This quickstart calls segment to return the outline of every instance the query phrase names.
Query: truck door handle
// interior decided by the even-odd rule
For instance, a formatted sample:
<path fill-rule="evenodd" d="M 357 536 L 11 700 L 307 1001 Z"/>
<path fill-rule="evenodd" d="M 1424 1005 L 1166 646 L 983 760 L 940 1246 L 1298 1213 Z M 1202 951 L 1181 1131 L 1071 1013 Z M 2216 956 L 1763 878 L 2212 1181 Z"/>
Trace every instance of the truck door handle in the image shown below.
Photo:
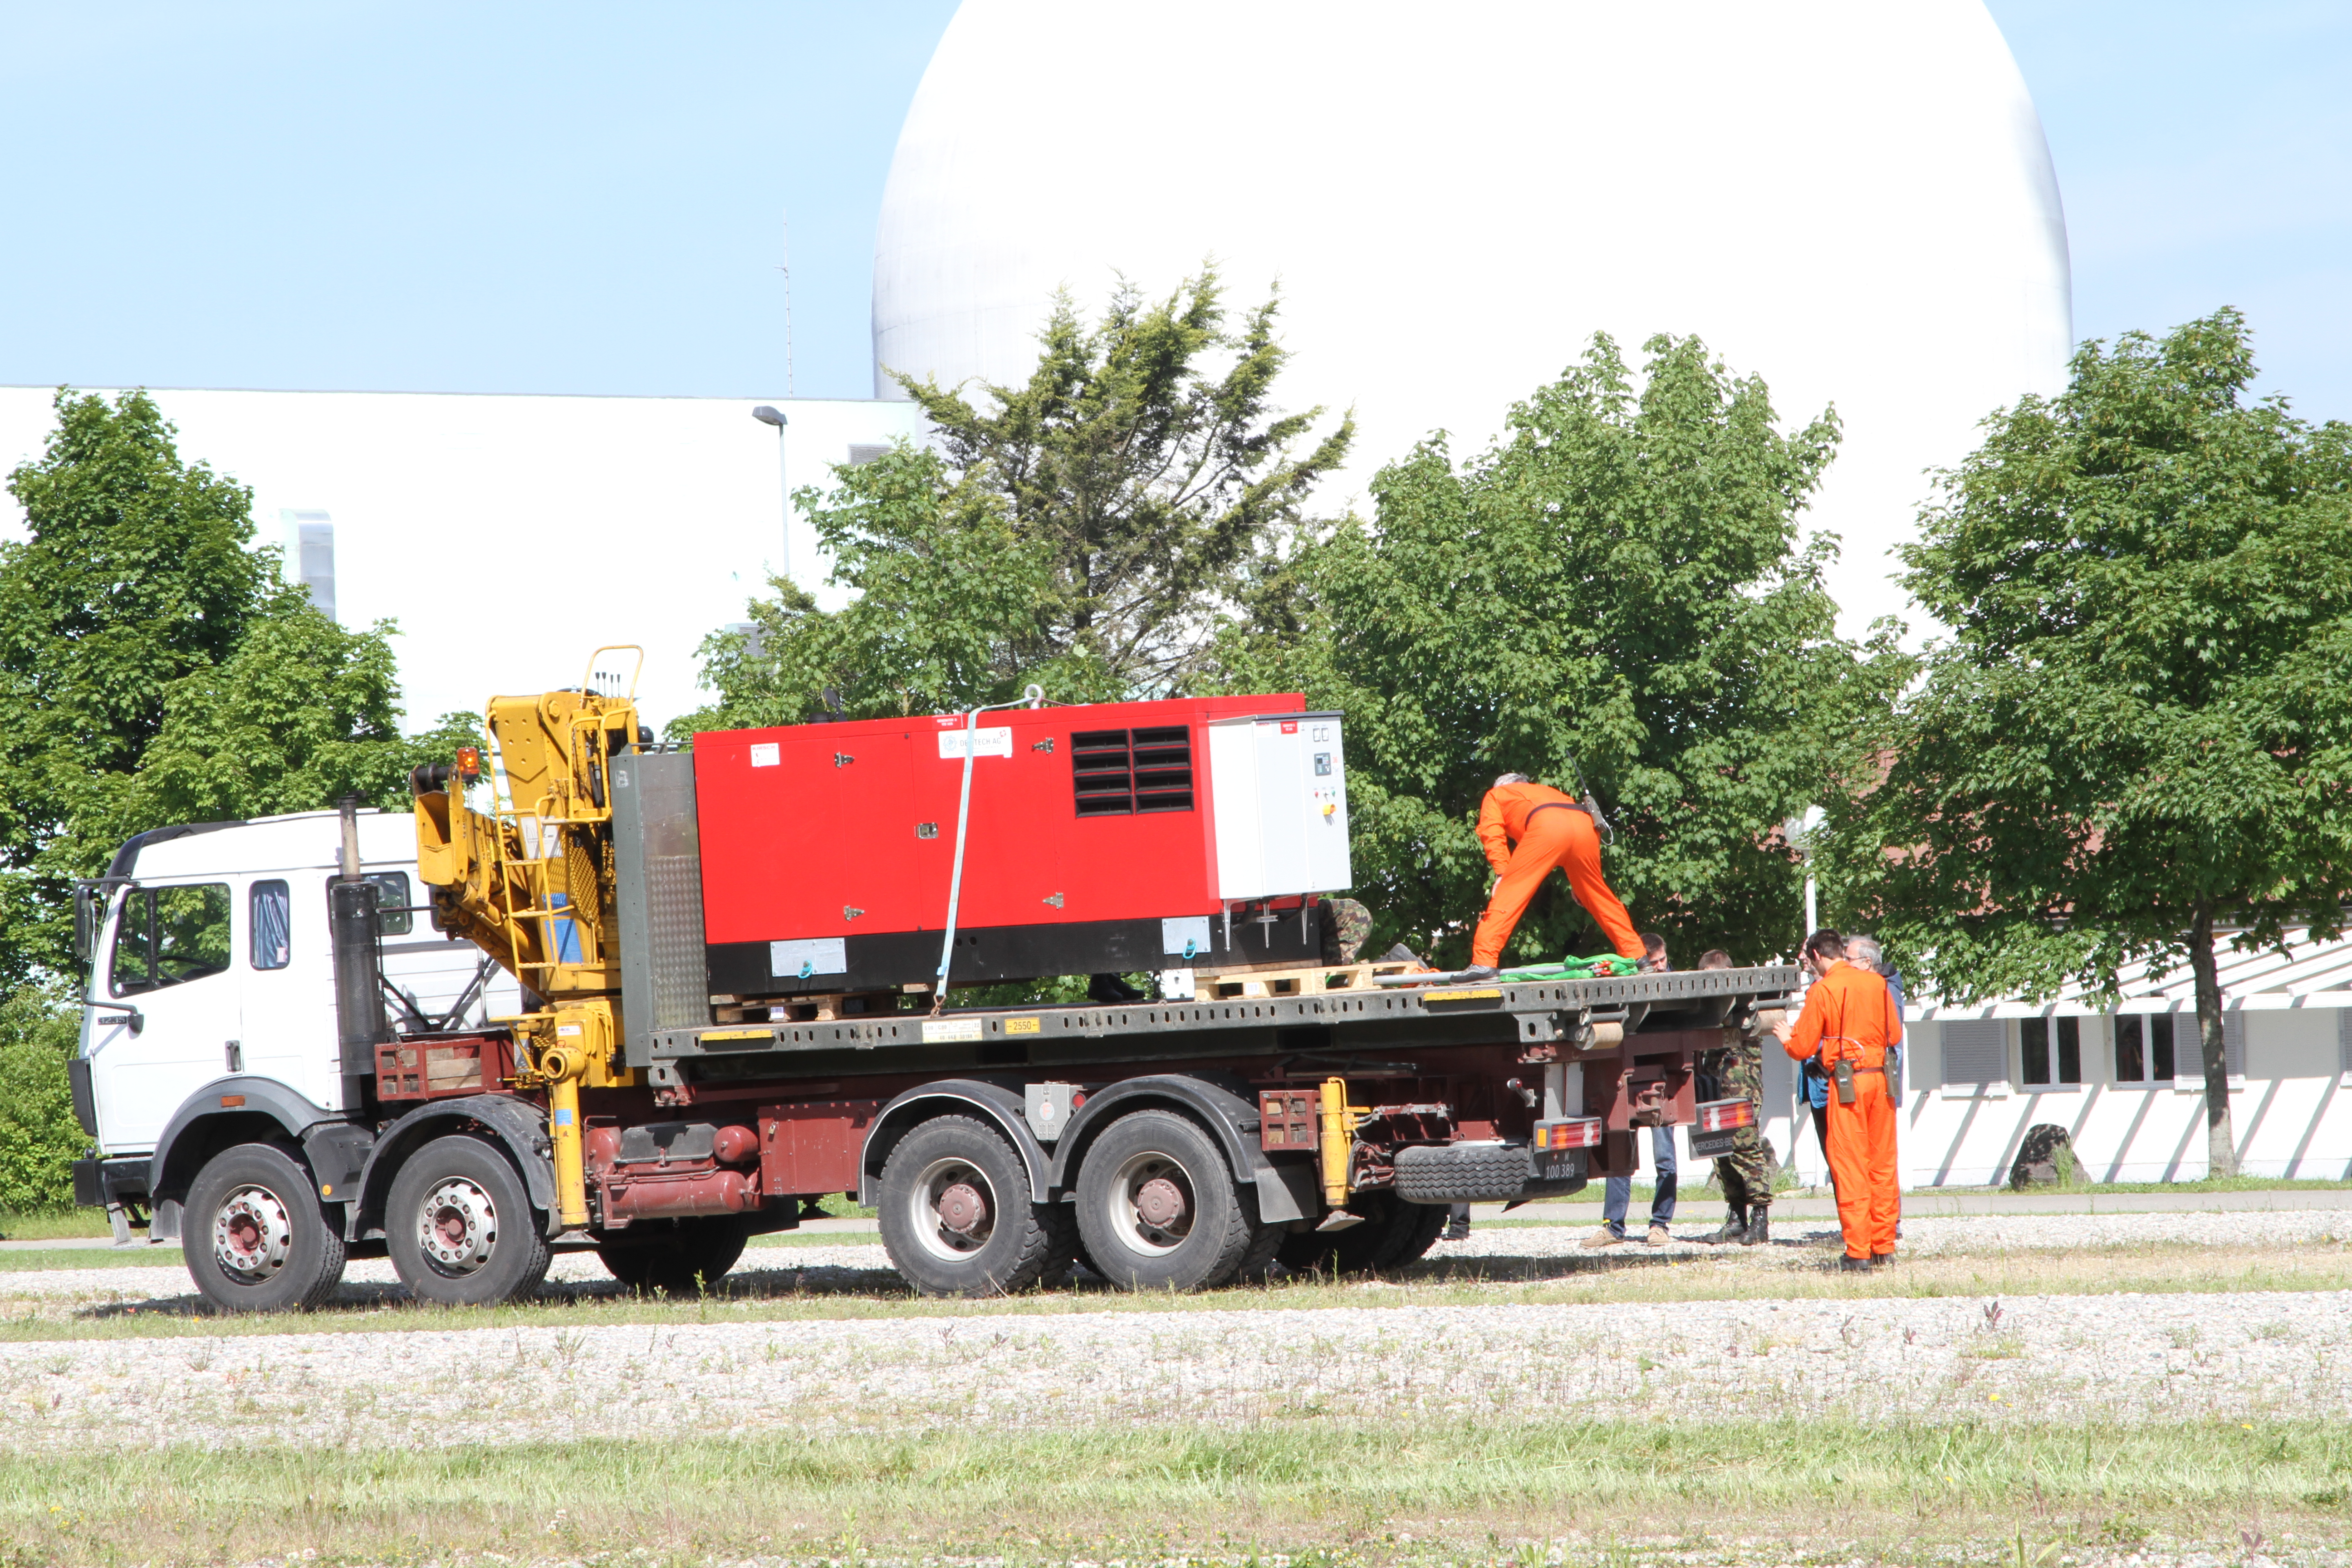
<path fill-rule="evenodd" d="M 225 1041 L 225 1064 L 228 1073 L 238 1074 L 244 1071 L 241 1043 L 237 1040 Z"/>

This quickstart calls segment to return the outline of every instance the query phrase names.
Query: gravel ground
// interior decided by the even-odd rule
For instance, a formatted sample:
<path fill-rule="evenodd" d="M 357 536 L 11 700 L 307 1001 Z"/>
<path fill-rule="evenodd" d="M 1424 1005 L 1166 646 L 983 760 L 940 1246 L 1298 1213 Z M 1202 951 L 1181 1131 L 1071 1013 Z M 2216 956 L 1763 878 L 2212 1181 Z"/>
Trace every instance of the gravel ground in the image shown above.
<path fill-rule="evenodd" d="M 1267 1419 L 1495 1421 L 1590 1413 L 1618 1418 L 1942 1418 L 2352 1417 L 2352 1291 L 2308 1294 L 2035 1298 L 2002 1303 L 1957 1299 L 1383 1308 L 999 1316 L 983 1320 L 762 1322 L 110 1340 L 0 1345 L 0 1442 L 23 1448 L 144 1447 L 166 1443 L 431 1446 L 597 1436 L 1066 1426 L 1138 1422 L 1250 1423 Z"/>
<path fill-rule="evenodd" d="M 1933 1217 L 1906 1221 L 1901 1249 L 1910 1256 L 1995 1255 L 2006 1252 L 2172 1245 L 2285 1247 L 2352 1237 L 2352 1209 L 2196 1213 Z M 173 1252 L 157 1247 L 124 1268 L 0 1272 L 0 1303 L 16 1298 L 163 1308 L 186 1303 L 194 1293 Z M 900 1286 L 878 1244 L 751 1248 L 730 1281 L 738 1294 L 897 1290 Z M 1475 1270 L 1484 1259 L 1498 1263 L 1581 1255 L 1592 1225 L 1482 1226 L 1466 1241 L 1437 1244 L 1428 1260 L 1436 1271 Z M 1780 1246 L 1727 1254 L 1696 1241 L 1719 1219 L 1710 1206 L 1700 1221 L 1676 1223 L 1676 1242 L 1658 1249 L 1636 1243 L 1614 1251 L 1635 1255 L 1731 1256 L 1753 1267 L 1815 1268 L 1836 1244 L 1837 1230 L 1822 1221 L 1799 1221 L 1776 1227 Z M 611 1279 L 592 1253 L 560 1255 L 550 1275 L 552 1296 L 595 1294 L 612 1289 Z M 343 1300 L 356 1302 L 405 1297 L 388 1262 L 354 1262 L 347 1271 Z"/>

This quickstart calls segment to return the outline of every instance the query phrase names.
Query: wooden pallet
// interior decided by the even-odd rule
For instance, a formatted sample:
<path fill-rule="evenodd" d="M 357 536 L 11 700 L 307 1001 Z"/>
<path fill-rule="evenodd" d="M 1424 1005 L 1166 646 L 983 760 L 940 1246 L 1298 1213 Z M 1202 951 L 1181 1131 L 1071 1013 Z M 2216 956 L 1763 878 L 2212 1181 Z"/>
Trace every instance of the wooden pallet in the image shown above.
<path fill-rule="evenodd" d="M 894 1014 L 899 1010 L 898 993 L 887 989 L 847 993 L 803 994 L 769 998 L 744 997 L 736 1005 L 713 1005 L 713 1022 L 719 1024 L 770 1022 L 835 1022 Z"/>
<path fill-rule="evenodd" d="M 1427 966 L 1407 961 L 1381 961 L 1342 965 L 1271 966 L 1195 971 L 1196 994 L 1201 999 L 1269 998 L 1375 989 L 1375 977 L 1423 972 Z"/>

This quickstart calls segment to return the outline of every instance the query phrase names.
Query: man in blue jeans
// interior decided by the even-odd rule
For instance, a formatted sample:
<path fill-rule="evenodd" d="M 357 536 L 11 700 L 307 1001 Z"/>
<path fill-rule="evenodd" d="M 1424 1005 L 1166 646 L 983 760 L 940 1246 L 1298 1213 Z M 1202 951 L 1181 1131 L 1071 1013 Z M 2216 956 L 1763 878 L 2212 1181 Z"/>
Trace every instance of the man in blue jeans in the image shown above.
<path fill-rule="evenodd" d="M 1669 1226 L 1675 1209 L 1678 1170 L 1672 1126 L 1651 1128 L 1655 1184 L 1645 1243 L 1652 1246 L 1664 1246 L 1671 1239 Z M 1580 1243 L 1589 1249 L 1628 1244 L 1624 1225 L 1631 1205 L 1632 1178 L 1630 1174 L 1606 1177 L 1601 1228 Z"/>
<path fill-rule="evenodd" d="M 1672 1126 L 1661 1126 L 1651 1129 L 1655 1183 L 1646 1244 L 1662 1247 L 1671 1239 L 1669 1226 L 1675 1209 L 1678 1169 Z M 1606 1177 L 1601 1229 L 1581 1242 L 1585 1247 L 1603 1247 L 1628 1243 L 1624 1225 L 1631 1205 L 1631 1173 Z M 1649 968 L 1664 973 L 1671 968 L 1665 942 L 1658 933 L 1644 932 L 1640 935 Z"/>

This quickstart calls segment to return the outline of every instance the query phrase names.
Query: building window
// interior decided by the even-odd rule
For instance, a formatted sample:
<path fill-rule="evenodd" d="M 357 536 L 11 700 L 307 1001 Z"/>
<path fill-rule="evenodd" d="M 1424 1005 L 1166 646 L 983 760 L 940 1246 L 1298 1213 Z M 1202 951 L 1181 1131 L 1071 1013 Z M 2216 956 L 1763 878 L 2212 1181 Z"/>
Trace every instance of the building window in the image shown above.
<path fill-rule="evenodd" d="M 2118 1085 L 2170 1083 L 2175 1075 L 2175 1016 L 2169 1014 L 2118 1015 L 2115 1020 L 2115 1080 Z"/>
<path fill-rule="evenodd" d="M 2066 1016 L 2055 1018 L 2032 1018 L 2020 1021 L 2019 1028 L 2022 1084 L 2031 1087 L 2075 1086 L 2081 1084 L 2080 1018 Z"/>
<path fill-rule="evenodd" d="M 1996 1020 L 1947 1020 L 1940 1026 L 1942 1070 L 1941 1083 L 1948 1088 L 1982 1087 L 2007 1083 L 2010 1079 L 2006 1026 Z"/>

